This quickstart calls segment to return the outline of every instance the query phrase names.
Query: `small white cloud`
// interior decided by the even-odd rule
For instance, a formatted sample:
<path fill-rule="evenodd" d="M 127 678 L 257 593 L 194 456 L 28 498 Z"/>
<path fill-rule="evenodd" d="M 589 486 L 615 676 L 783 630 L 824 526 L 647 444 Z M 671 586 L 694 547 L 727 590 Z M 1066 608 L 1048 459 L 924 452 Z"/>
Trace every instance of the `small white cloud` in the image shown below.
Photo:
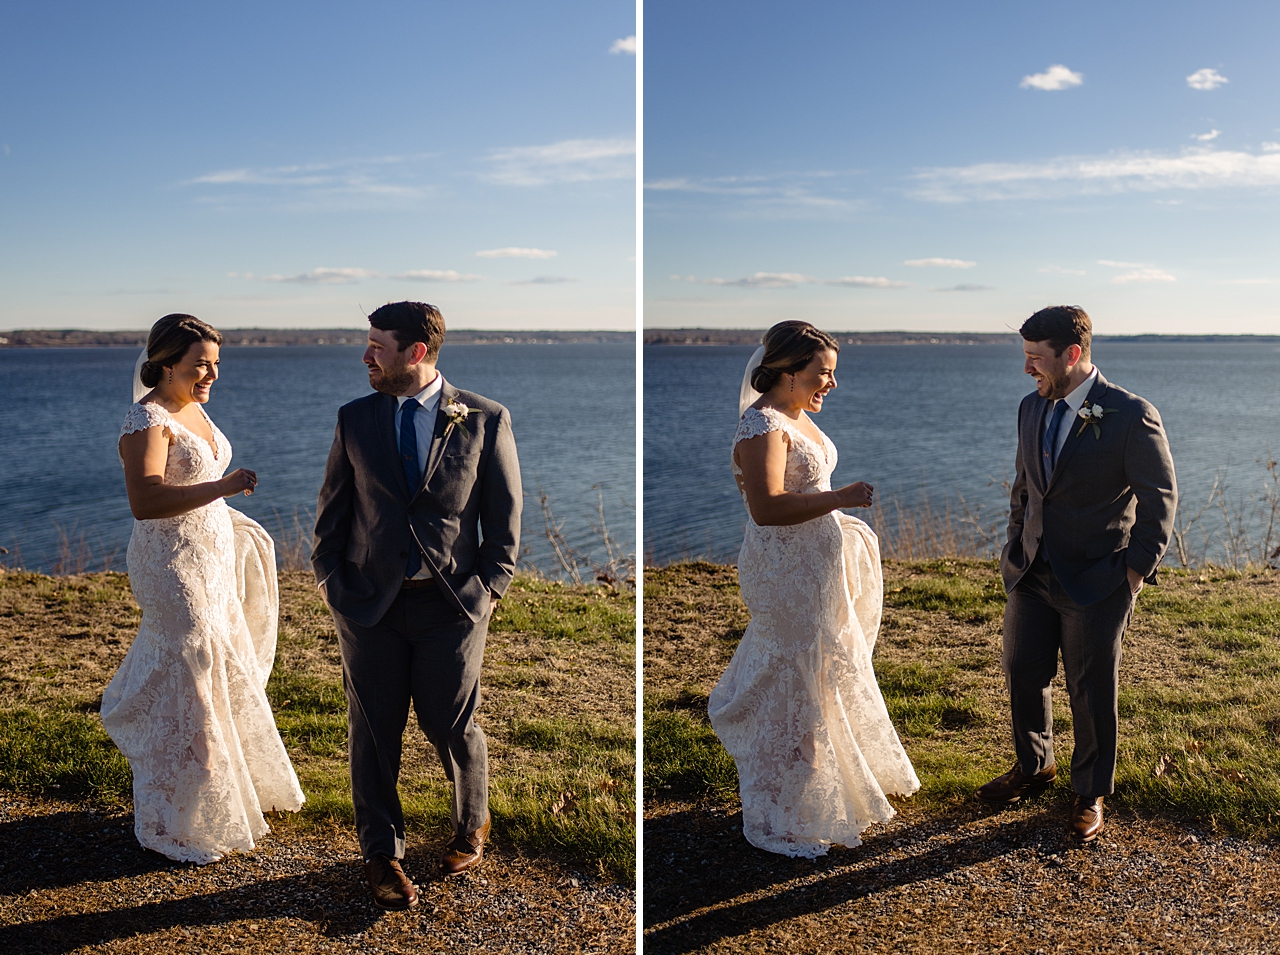
<path fill-rule="evenodd" d="M 637 52 L 637 40 L 635 34 L 625 38 L 621 38 L 614 41 L 609 51 L 612 54 L 626 54 L 635 55 Z"/>
<path fill-rule="evenodd" d="M 813 277 L 797 273 L 779 273 L 757 272 L 750 276 L 732 280 L 717 278 L 701 280 L 703 284 L 719 286 L 725 286 L 764 289 L 773 289 L 790 288 L 800 284 L 806 284 L 819 281 Z"/>
<path fill-rule="evenodd" d="M 476 274 L 463 274 L 451 269 L 445 270 L 422 269 L 414 270 L 390 276 L 392 279 L 422 282 L 470 282 L 482 280 L 484 276 Z"/>
<path fill-rule="evenodd" d="M 553 250 L 545 250 L 534 248 L 506 247 L 494 249 L 477 251 L 475 256 L 486 258 L 514 258 L 547 259 L 555 257 L 558 253 Z"/>
<path fill-rule="evenodd" d="M 554 276 L 538 276 L 533 278 L 525 280 L 510 280 L 503 284 L 520 286 L 527 285 L 546 285 L 570 283 L 578 281 L 572 277 Z"/>
<path fill-rule="evenodd" d="M 1026 76 L 1021 81 L 1020 88 L 1031 88 L 1048 91 L 1058 91 L 1083 84 L 1082 74 L 1071 70 L 1060 64 L 1050 66 L 1045 72 Z"/>
<path fill-rule="evenodd" d="M 991 286 L 976 284 L 959 284 L 954 286 L 942 288 L 935 288 L 930 290 L 936 292 L 978 292 L 995 290 Z"/>
<path fill-rule="evenodd" d="M 1041 273 L 1082 276 L 1087 273 L 1082 270 L 1067 269 L 1056 265 L 1052 265 L 1036 270 Z"/>
<path fill-rule="evenodd" d="M 487 158 L 492 170 L 487 176 L 490 180 L 507 185 L 536 185 L 634 178 L 636 145 L 630 138 L 568 140 L 544 146 L 516 147 L 492 150 Z"/>
<path fill-rule="evenodd" d="M 1101 265 L 1115 268 L 1134 269 L 1139 269 L 1149 267 L 1144 264 L 1111 260 L 1098 260 L 1098 264 Z"/>
<path fill-rule="evenodd" d="M 910 283 L 892 280 L 882 277 L 847 276 L 838 279 L 828 280 L 823 284 L 835 286 L 867 288 L 879 288 L 884 289 L 909 287 Z"/>
<path fill-rule="evenodd" d="M 939 258 L 935 257 L 909 260 L 904 261 L 903 265 L 915 267 L 939 267 L 963 269 L 974 268 L 978 263 L 972 261 L 950 258 Z"/>
<path fill-rule="evenodd" d="M 1230 81 L 1212 68 L 1203 68 L 1186 77 L 1187 85 L 1193 89 L 1206 91 L 1216 89 Z"/>
<path fill-rule="evenodd" d="M 1191 137 L 1202 142 L 1208 142 L 1214 140 L 1220 135 L 1220 130 L 1214 129 L 1209 132 L 1204 134 L 1195 134 Z"/>
<path fill-rule="evenodd" d="M 1152 267 L 1146 267 L 1113 277 L 1112 282 L 1116 284 L 1163 282 L 1176 282 L 1175 276 L 1161 269 Z"/>
<path fill-rule="evenodd" d="M 1280 142 L 1262 142 L 1261 147 L 1264 152 L 1280 152 Z"/>
<path fill-rule="evenodd" d="M 291 276 L 284 276 L 276 274 L 261 277 L 261 281 L 307 284 L 352 284 L 364 278 L 373 278 L 378 277 L 378 273 L 360 268 L 317 268 L 309 272 Z"/>

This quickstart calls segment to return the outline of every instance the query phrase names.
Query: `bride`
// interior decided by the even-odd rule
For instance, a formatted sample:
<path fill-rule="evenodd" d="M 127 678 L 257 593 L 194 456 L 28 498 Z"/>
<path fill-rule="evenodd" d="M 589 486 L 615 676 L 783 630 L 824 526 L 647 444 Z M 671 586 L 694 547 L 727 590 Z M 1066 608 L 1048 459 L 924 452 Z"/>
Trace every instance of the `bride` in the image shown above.
<path fill-rule="evenodd" d="M 836 386 L 837 341 L 808 323 L 788 320 L 771 327 L 747 367 L 741 394 L 739 424 L 734 438 L 733 473 L 750 513 L 738 565 L 741 592 L 752 619 L 727 669 L 710 695 L 708 709 L 713 728 L 738 765 L 745 837 L 756 847 L 794 857 L 816 858 L 834 845 L 857 846 L 864 829 L 895 814 L 884 793 L 912 794 L 920 785 L 888 716 L 872 667 L 872 652 L 880 621 L 883 591 L 877 538 L 866 523 L 838 509 L 871 506 L 873 488 L 861 482 L 833 490 L 829 481 L 837 460 L 836 448 L 805 414 L 821 412 L 824 396 Z"/>
<path fill-rule="evenodd" d="M 131 586 L 143 613 L 139 633 L 103 695 L 103 726 L 130 763 L 133 775 L 135 831 L 140 843 L 175 860 L 208 864 L 234 849 L 249 850 L 268 829 L 262 810 L 298 810 L 305 799 L 278 733 L 264 690 L 274 660 L 278 604 L 273 543 L 261 526 L 226 505 L 223 498 L 254 491 L 256 474 L 240 468 L 224 476 L 231 454 L 230 445 L 202 408 L 218 375 L 220 332 L 192 316 L 172 313 L 154 324 L 135 372 L 134 403 L 126 414 L 119 443 L 130 506 L 136 520 L 126 556 Z"/>

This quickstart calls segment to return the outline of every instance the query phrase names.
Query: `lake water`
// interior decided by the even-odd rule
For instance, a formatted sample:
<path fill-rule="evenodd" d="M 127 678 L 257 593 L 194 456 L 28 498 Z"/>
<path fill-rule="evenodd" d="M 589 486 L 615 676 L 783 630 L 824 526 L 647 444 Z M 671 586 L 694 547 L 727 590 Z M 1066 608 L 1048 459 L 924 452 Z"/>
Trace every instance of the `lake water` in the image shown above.
<path fill-rule="evenodd" d="M 896 496 L 909 505 L 925 494 L 935 503 L 961 495 L 972 506 L 982 505 L 984 519 L 1007 515 L 1007 493 L 999 482 L 1013 477 L 1017 407 L 1033 383 L 1022 371 L 1021 347 L 1013 336 L 1007 345 L 843 346 L 839 357 L 838 384 L 815 421 L 833 440 L 841 456 L 832 483 L 837 486 L 864 479 L 877 487 L 877 498 Z M 737 395 L 751 346 L 659 346 L 644 348 L 644 551 L 647 562 L 660 564 L 690 556 L 735 562 L 746 514 L 729 469 L 730 448 L 737 417 Z M 1174 458 L 1183 503 L 1200 509 L 1217 475 L 1225 472 L 1235 493 L 1260 493 L 1267 473 L 1259 462 L 1270 448 L 1280 454 L 1280 343 L 1195 343 L 1101 340 L 1094 344 L 1093 359 L 1107 379 L 1150 400 L 1162 414 Z"/>
<path fill-rule="evenodd" d="M 545 535 L 538 491 L 545 490 L 570 546 L 596 560 L 603 560 L 603 548 L 594 527 L 599 492 L 610 530 L 626 554 L 635 552 L 635 350 L 632 344 L 444 345 L 439 366 L 450 383 L 500 401 L 511 410 L 525 493 L 522 541 L 528 562 L 552 575 L 557 570 Z M 11 551 L 4 561 L 47 571 L 56 566 L 64 532 L 73 542 L 86 541 L 96 570 L 115 554 L 110 566 L 121 571 L 132 526 L 117 449 L 119 430 L 128 403 L 136 352 L 131 349 L 0 349 L 0 544 Z M 260 483 L 254 495 L 229 501 L 275 533 L 292 528 L 295 513 L 309 531 L 339 405 L 370 392 L 359 346 L 224 347 L 219 378 L 206 409 L 234 447 L 232 466 L 256 470 Z"/>

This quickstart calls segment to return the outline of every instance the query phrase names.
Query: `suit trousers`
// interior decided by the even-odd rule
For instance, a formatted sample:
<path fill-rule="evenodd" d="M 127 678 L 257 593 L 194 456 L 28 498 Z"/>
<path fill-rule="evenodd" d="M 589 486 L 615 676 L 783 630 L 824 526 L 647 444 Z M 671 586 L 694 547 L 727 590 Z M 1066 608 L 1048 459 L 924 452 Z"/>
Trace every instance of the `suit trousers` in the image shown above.
<path fill-rule="evenodd" d="M 1057 672 L 1060 651 L 1072 713 L 1074 745 L 1071 763 L 1071 782 L 1075 793 L 1088 797 L 1109 795 L 1113 792 L 1118 742 L 1118 687 L 1122 637 L 1131 617 L 1134 599 L 1126 582 L 1097 604 L 1083 606 L 1070 599 L 1047 562 L 1037 558 L 1009 595 L 1004 618 L 1003 665 L 1010 695 L 1015 749 L 1022 773 L 1035 774 L 1054 764 L 1052 703 L 1050 685 Z"/>
<path fill-rule="evenodd" d="M 480 700 L 479 680 L 489 617 L 475 623 L 449 603 L 435 587 L 402 590 L 377 625 L 366 628 L 335 612 L 348 706 L 348 746 L 354 809 L 361 851 L 366 860 L 377 854 L 403 859 L 406 831 L 397 787 L 403 738 L 411 700 L 420 727 L 437 752 L 453 788 L 452 821 L 456 833 L 472 833 L 488 820 L 487 742 L 473 716 Z"/>

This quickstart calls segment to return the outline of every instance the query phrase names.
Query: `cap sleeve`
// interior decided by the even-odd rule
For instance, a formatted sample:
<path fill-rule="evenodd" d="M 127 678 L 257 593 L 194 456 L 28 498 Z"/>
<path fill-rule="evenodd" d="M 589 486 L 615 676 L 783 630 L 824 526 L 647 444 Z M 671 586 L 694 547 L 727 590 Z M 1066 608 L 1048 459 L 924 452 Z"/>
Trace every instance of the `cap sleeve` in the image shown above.
<path fill-rule="evenodd" d="M 154 403 L 133 403 L 127 412 L 121 430 L 121 436 L 155 427 L 168 427 L 168 413 Z"/>
<path fill-rule="evenodd" d="M 734 438 L 734 446 L 741 441 L 756 437 L 774 431 L 786 431 L 786 427 L 780 416 L 771 409 L 757 409 L 753 407 L 748 407 L 741 417 Z"/>

